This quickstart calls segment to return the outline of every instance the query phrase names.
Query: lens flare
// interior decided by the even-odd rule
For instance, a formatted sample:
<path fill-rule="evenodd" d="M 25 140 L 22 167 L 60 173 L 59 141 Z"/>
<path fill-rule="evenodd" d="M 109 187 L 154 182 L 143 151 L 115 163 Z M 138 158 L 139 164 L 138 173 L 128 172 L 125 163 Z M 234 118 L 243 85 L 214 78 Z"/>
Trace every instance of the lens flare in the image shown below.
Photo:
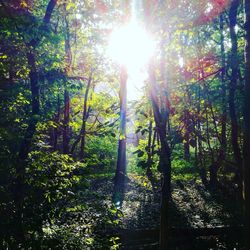
<path fill-rule="evenodd" d="M 108 51 L 108 55 L 115 61 L 120 64 L 125 65 L 128 69 L 134 70 L 142 68 L 148 61 L 153 54 L 155 49 L 155 42 L 140 25 L 135 22 L 130 22 L 129 24 L 118 29 L 114 31 L 111 35 L 109 43 Z"/>

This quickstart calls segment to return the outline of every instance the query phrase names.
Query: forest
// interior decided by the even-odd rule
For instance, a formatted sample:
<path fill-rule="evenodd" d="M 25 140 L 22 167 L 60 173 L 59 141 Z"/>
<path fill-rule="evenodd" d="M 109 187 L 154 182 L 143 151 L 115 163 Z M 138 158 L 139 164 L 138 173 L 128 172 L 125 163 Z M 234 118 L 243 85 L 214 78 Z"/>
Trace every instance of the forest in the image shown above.
<path fill-rule="evenodd" d="M 0 242 L 0 249 L 47 250 L 149 249 L 172 250 L 250 250 L 250 0 L 48 0 L 0 0 Z"/>

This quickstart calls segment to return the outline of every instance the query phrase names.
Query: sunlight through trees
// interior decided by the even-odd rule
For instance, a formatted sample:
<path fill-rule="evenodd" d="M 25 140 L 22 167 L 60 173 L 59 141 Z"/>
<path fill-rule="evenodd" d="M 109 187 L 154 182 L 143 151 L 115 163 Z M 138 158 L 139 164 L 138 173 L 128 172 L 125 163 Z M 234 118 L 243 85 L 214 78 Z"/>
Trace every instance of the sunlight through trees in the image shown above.
<path fill-rule="evenodd" d="M 250 47 L 249 0 L 189 0 L 125 0 L 68 0 L 0 0 L 0 178 L 0 249 L 170 249 L 228 249 L 249 250 L 250 206 Z"/>

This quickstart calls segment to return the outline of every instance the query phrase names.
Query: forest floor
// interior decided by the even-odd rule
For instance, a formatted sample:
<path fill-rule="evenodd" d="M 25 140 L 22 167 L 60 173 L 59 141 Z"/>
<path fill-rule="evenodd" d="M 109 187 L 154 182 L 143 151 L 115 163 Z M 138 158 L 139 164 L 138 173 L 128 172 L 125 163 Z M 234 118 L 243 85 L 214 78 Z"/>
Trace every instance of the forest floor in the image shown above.
<path fill-rule="evenodd" d="M 236 189 L 226 187 L 214 189 L 206 188 L 201 182 L 194 180 L 176 181 L 172 182 L 172 198 L 169 212 L 170 228 L 194 228 L 198 229 L 211 228 L 232 227 L 236 228 L 242 224 L 239 198 Z M 122 215 L 116 228 L 117 232 L 121 234 L 124 249 L 157 249 L 158 233 L 160 212 L 160 190 L 159 186 L 153 193 L 152 187 L 146 176 L 134 174 L 128 174 L 128 178 L 125 186 L 124 199 L 120 208 L 119 208 Z M 212 238 L 207 236 L 203 239 L 198 237 L 193 245 L 188 247 L 184 245 L 174 249 L 239 249 L 237 239 L 229 242 L 230 248 L 227 247 L 226 239 L 212 236 Z M 111 176 L 101 176 L 92 180 L 89 186 L 89 191 L 101 195 L 101 200 L 105 203 L 111 202 L 113 183 Z M 205 248 L 201 247 L 201 242 L 208 241 Z M 141 241 L 146 242 L 145 236 L 148 237 L 148 243 L 144 246 Z M 135 238 L 138 238 L 138 243 Z"/>
<path fill-rule="evenodd" d="M 121 206 L 117 209 L 112 205 L 113 183 L 113 174 L 101 174 L 88 175 L 83 184 L 75 190 L 74 198 L 67 206 L 67 212 L 64 216 L 63 221 L 56 230 L 61 230 L 64 234 L 58 236 L 65 239 L 65 230 L 64 225 L 70 233 L 69 238 L 75 237 L 77 245 L 79 237 L 82 237 L 82 241 L 90 247 L 79 248 L 82 249 L 146 249 L 158 249 L 158 244 L 160 209 L 160 187 L 157 187 L 153 193 L 152 188 L 146 176 L 130 173 L 125 184 L 124 199 Z M 242 223 L 239 198 L 236 189 L 227 187 L 219 188 L 213 190 L 203 186 L 200 182 L 194 179 L 186 180 L 179 180 L 176 177 L 172 184 L 172 198 L 170 203 L 169 216 L 169 222 L 171 229 L 177 230 L 177 235 L 171 240 L 172 248 L 174 250 L 230 249 L 240 250 L 244 248 L 241 247 L 240 236 L 241 231 L 237 229 Z M 218 236 L 206 234 L 205 237 L 197 235 L 191 238 L 185 238 L 186 232 L 191 229 L 204 230 L 223 227 L 237 228 L 236 231 Z M 117 247 L 110 248 L 107 246 L 112 244 Z M 179 229 L 183 230 L 178 234 Z"/>
<path fill-rule="evenodd" d="M 191 227 L 198 228 L 209 227 L 207 228 L 226 226 L 239 226 L 241 222 L 240 200 L 235 189 L 225 188 L 209 189 L 197 181 L 193 180 L 187 181 L 174 181 L 172 184 L 172 195 L 170 211 L 170 223 L 171 227 Z M 154 193 L 146 176 L 142 176 L 134 174 L 128 174 L 128 178 L 125 188 L 124 200 L 120 209 L 123 215 L 121 219 L 122 228 L 132 229 L 145 228 L 159 228 L 160 192 L 160 187 Z M 100 177 L 92 180 L 88 190 L 93 192 L 102 196 L 102 200 L 110 201 L 112 196 L 113 184 L 112 177 Z"/>

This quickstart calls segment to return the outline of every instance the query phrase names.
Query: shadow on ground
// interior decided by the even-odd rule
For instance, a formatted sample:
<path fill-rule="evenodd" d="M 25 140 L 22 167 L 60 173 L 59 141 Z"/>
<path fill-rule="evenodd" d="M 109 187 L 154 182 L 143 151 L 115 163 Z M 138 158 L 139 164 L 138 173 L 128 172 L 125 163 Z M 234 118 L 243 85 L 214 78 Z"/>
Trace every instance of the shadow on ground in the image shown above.
<path fill-rule="evenodd" d="M 205 188 L 202 184 L 197 183 L 193 181 L 186 181 L 185 183 L 175 182 L 172 185 L 172 199 L 170 203 L 169 216 L 169 222 L 172 229 L 172 235 L 170 239 L 171 245 L 171 249 L 182 250 L 197 249 L 201 250 L 204 249 L 244 249 L 242 246 L 243 239 L 241 238 L 242 232 L 241 227 L 238 228 L 242 223 L 240 215 L 241 213 L 237 194 L 233 190 L 229 196 L 225 195 L 226 190 L 214 190 Z M 147 185 L 138 177 L 134 176 L 130 176 L 130 181 L 127 183 L 122 210 L 124 215 L 122 222 L 121 236 L 123 245 L 123 249 L 158 249 L 158 240 L 160 192 L 159 187 L 156 193 Z M 216 226 L 222 229 L 214 232 Z M 234 227 L 228 230 L 227 226 Z"/>

